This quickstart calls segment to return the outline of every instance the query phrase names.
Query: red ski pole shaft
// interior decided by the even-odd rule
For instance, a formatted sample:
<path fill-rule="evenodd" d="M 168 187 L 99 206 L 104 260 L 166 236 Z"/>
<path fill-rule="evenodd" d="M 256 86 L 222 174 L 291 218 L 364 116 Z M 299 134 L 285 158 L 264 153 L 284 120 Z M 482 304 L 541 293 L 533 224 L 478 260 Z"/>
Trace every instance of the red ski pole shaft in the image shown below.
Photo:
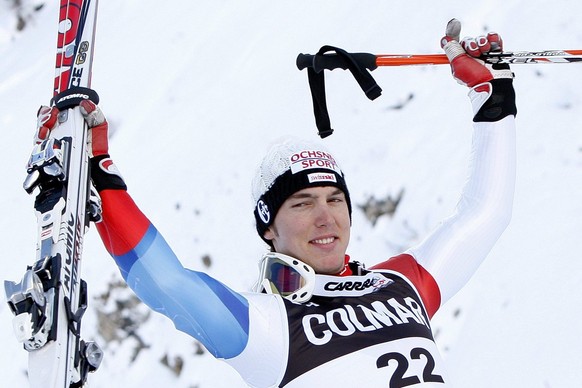
<path fill-rule="evenodd" d="M 376 55 L 376 66 L 395 66 L 418 65 L 431 65 L 448 64 L 449 60 L 445 54 L 413 54 L 409 55 Z"/>

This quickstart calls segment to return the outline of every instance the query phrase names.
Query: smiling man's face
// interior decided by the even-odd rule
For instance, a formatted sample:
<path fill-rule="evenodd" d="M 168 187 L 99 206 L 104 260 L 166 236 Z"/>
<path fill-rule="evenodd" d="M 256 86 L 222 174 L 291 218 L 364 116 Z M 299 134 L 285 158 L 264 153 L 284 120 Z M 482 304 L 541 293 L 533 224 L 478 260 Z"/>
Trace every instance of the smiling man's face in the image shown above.
<path fill-rule="evenodd" d="M 345 255 L 349 241 L 351 222 L 345 195 L 341 189 L 331 186 L 305 188 L 290 196 L 279 209 L 273 223 L 264 234 L 265 238 L 271 241 L 276 251 L 296 258 L 311 266 L 318 274 L 338 274 L 344 267 Z"/>

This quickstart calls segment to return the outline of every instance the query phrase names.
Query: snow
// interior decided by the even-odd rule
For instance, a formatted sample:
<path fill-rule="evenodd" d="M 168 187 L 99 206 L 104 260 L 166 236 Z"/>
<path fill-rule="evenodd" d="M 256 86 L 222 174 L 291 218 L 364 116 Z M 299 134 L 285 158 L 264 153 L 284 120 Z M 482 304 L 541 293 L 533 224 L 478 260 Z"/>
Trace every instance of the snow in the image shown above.
<path fill-rule="evenodd" d="M 437 53 L 446 22 L 454 16 L 463 22 L 463 35 L 477 35 L 492 29 L 503 34 L 506 50 L 576 49 L 582 47 L 581 4 L 569 1 L 493 0 L 477 3 L 455 0 L 429 5 L 417 0 L 384 3 L 378 0 L 266 1 L 176 1 L 170 6 L 134 1 L 100 3 L 93 82 L 112 127 L 111 152 L 136 201 L 162 232 L 186 267 L 205 271 L 237 290 L 248 290 L 254 282 L 258 259 L 265 248 L 254 230 L 249 183 L 263 151 L 276 139 L 287 134 L 315 139 L 316 135 L 306 74 L 295 69 L 297 53 L 313 53 L 326 43 L 352 51 L 382 53 Z M 438 312 L 432 326 L 451 375 L 457 387 L 577 387 L 582 376 L 582 336 L 576 334 L 582 315 L 582 297 L 577 280 L 582 272 L 582 202 L 578 199 L 582 172 L 580 65 L 514 65 L 518 103 L 518 178 L 512 223 L 468 285 Z M 447 66 L 380 68 L 373 73 L 384 95 L 370 103 L 347 72 L 326 72 L 328 103 L 335 133 L 327 141 L 346 173 L 353 203 L 361 204 L 371 195 L 383 197 L 406 190 L 395 216 L 380 218 L 373 228 L 356 206 L 350 256 L 371 265 L 414 244 L 453 210 L 465 178 L 471 133 L 471 111 L 465 88 L 454 83 Z M 0 4 L 0 120 L 5 146 L 0 156 L 4 179 L 0 225 L 4 250 L 2 279 L 17 280 L 34 257 L 35 227 L 31 198 L 21 189 L 38 106 L 50 98 L 58 5 L 54 1 L 32 12 L 24 31 L 15 32 L 15 15 L 6 3 Z M 176 331 L 166 318 L 155 314 L 137 331 L 148 345 L 131 364 L 132 342 L 109 343 L 101 369 L 89 378 L 92 387 L 233 387 L 244 386 L 236 372 L 207 354 L 197 356 L 195 341 Z M 86 238 L 82 274 L 89 284 L 91 309 L 84 319 L 84 337 L 104 343 L 97 333 L 97 297 L 106 290 L 107 283 L 120 277 L 92 227 Z M 0 355 L 0 382 L 2 386 L 26 386 L 26 354 L 12 335 L 11 314 L 2 296 L 0 302 L 0 337 L 5 349 Z M 159 362 L 164 354 L 183 357 L 185 367 L 179 378 Z M 211 268 L 203 266 L 204 254 L 212 258 Z M 398 111 L 389 107 L 405 102 Z"/>

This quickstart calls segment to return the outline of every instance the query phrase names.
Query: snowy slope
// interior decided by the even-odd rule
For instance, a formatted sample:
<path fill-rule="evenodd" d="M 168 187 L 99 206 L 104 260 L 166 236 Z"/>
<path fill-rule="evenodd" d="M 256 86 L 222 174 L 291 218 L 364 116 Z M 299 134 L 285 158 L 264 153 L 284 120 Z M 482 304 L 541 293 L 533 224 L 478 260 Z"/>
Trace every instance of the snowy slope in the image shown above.
<path fill-rule="evenodd" d="M 582 5 L 571 1 L 513 0 L 472 2 L 453 0 L 437 5 L 420 1 L 340 0 L 302 1 L 233 0 L 175 1 L 170 7 L 135 1 L 100 1 L 93 85 L 99 92 L 112 129 L 111 151 L 137 202 L 159 228 L 187 267 L 206 271 L 237 290 L 248 290 L 254 281 L 257 260 L 265 249 L 253 228 L 250 181 L 261 154 L 272 141 L 286 134 L 316 137 L 306 74 L 295 69 L 295 56 L 329 43 L 353 51 L 384 53 L 439 53 L 438 42 L 447 21 L 454 16 L 464 23 L 464 34 L 476 35 L 492 29 L 503 34 L 507 50 L 567 49 L 582 48 L 582 27 L 578 20 Z M 582 316 L 582 294 L 577 283 L 582 271 L 582 216 L 582 183 L 582 65 L 523 65 L 514 67 L 518 97 L 518 178 L 513 221 L 473 280 L 437 314 L 433 326 L 451 374 L 459 387 L 577 387 L 582 376 L 582 337 L 576 333 Z M 356 208 L 350 255 L 371 265 L 414 244 L 452 211 L 465 178 L 470 141 L 470 108 L 465 89 L 453 81 L 446 66 L 377 69 L 373 74 L 385 93 L 374 102 L 369 102 L 346 71 L 327 72 L 328 102 L 335 134 L 327 140 L 346 172 L 353 202 L 361 205 L 369 196 L 384 197 L 406 190 L 394 218 L 381 218 L 374 228 Z M 30 199 L 21 188 L 38 106 L 50 99 L 58 3 L 52 2 L 32 14 L 24 30 L 15 33 L 13 11 L 0 3 L 0 118 L 5 146 L 0 154 L 4 181 L 0 225 L 4 250 L 1 278 L 17 280 L 34 257 L 35 222 Z M 235 387 L 244 386 L 235 372 L 206 354 L 198 355 L 195 341 L 176 331 L 166 318 L 154 314 L 125 342 L 108 342 L 103 366 L 91 379 L 92 387 Z M 91 306 L 98 306 L 108 283 L 120 278 L 93 229 L 86 238 L 83 274 L 89 284 Z M 2 299 L 0 303 L 0 337 L 5 350 L 0 353 L 0 385 L 25 386 L 26 355 L 11 334 L 11 313 Z M 97 333 L 98 313 L 93 309 L 85 315 L 84 336 L 106 343 Z M 185 360 L 180 377 L 159 362 L 165 356 Z M 149 346 L 130 362 L 138 337 Z M 208 254 L 212 263 L 208 269 L 201 259 Z M 401 110 L 392 107 L 408 100 Z"/>

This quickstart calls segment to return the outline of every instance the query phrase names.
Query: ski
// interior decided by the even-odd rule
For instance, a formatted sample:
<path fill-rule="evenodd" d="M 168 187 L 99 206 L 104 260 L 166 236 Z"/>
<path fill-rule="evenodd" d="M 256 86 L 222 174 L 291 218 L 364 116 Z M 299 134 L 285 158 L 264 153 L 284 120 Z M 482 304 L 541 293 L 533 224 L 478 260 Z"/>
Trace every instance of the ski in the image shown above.
<path fill-rule="evenodd" d="M 4 281 L 7 301 L 14 315 L 13 326 L 16 337 L 28 353 L 28 379 L 31 387 L 81 387 L 86 383 L 88 373 L 98 369 L 103 354 L 98 344 L 81 340 L 81 320 L 87 307 L 87 284 L 80 277 L 83 239 L 90 222 L 100 218 L 100 202 L 91 190 L 87 144 L 87 127 L 77 105 L 82 99 L 90 99 L 98 104 L 98 96 L 90 87 L 98 0 L 60 0 L 55 75 L 51 104 L 59 109 L 58 126 L 47 139 L 34 146 L 27 167 L 27 175 L 23 185 L 28 194 L 36 193 L 34 205 L 37 222 L 36 256 L 33 264 L 29 266 L 20 282 Z"/>

